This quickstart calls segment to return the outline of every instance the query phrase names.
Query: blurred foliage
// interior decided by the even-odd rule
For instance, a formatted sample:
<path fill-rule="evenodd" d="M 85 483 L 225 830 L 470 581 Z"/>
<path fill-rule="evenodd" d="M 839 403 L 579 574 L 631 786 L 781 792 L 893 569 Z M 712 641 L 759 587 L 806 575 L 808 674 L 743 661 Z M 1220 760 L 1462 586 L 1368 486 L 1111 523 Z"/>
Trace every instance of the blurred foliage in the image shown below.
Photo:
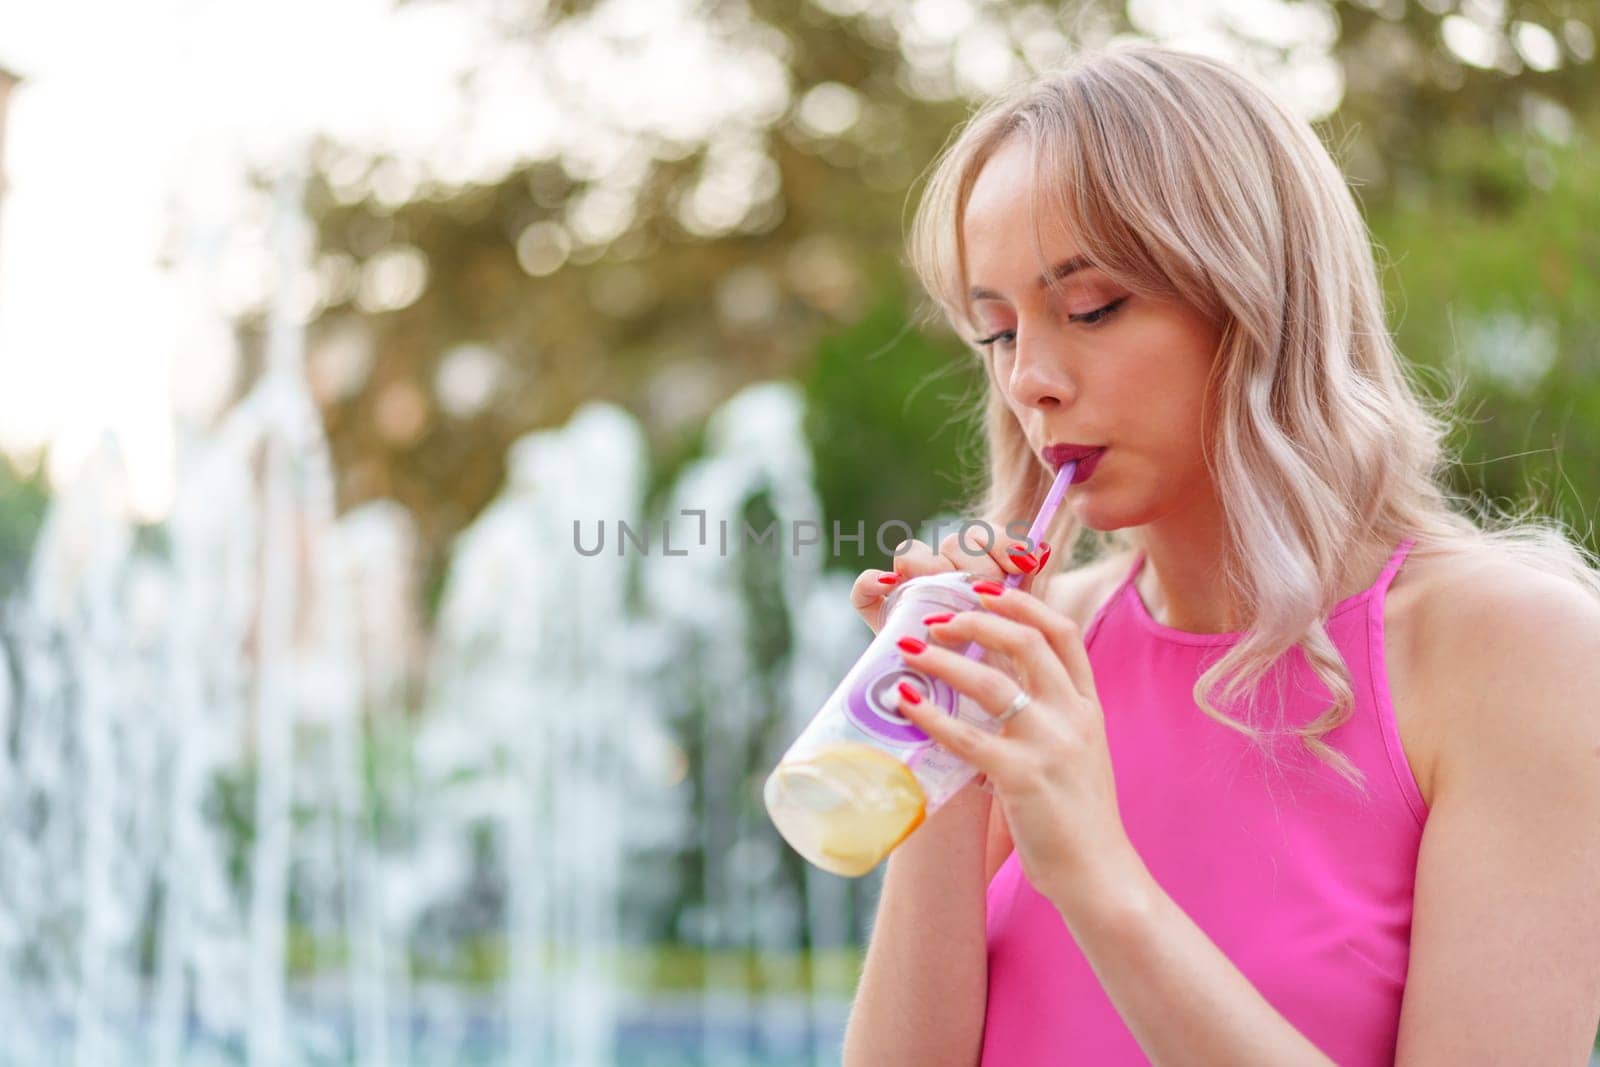
<path fill-rule="evenodd" d="M 926 518 L 962 500 L 981 459 L 969 406 L 977 368 L 951 336 L 928 336 L 909 326 L 920 304 L 902 257 L 903 233 L 922 173 L 972 103 L 952 54 L 943 73 L 916 66 L 903 31 L 910 4 L 887 0 L 722 0 L 702 4 L 702 16 L 724 40 L 778 56 L 788 74 L 791 106 L 768 124 L 743 132 L 776 166 L 774 192 L 723 233 L 706 237 L 684 222 L 684 207 L 711 166 L 716 133 L 698 145 L 636 137 L 646 175 L 624 233 L 594 247 L 577 244 L 554 272 L 533 277 L 518 261 L 517 242 L 537 222 L 570 225 L 577 205 L 604 182 L 557 158 L 533 161 L 490 186 L 423 189 L 399 207 L 316 183 L 311 200 L 323 252 L 355 270 L 397 245 L 415 247 L 427 261 L 427 288 L 403 309 L 375 314 L 350 298 L 329 305 L 311 330 L 312 369 L 340 470 L 342 505 L 392 496 L 417 516 L 434 585 L 451 539 L 499 491 L 507 445 L 524 432 L 560 425 L 580 402 L 609 398 L 640 416 L 653 450 L 652 493 L 697 451 L 705 415 L 745 383 L 781 376 L 803 381 L 813 405 L 808 421 L 827 518 L 873 530 L 884 517 Z M 1457 490 L 1520 500 L 1531 494 L 1594 540 L 1584 508 L 1600 478 L 1594 289 L 1600 266 L 1592 206 L 1600 190 L 1595 141 L 1600 112 L 1593 57 L 1597 10 L 1591 3 L 1310 2 L 1293 7 L 1325 17 L 1343 90 L 1339 108 L 1318 126 L 1351 178 L 1391 266 L 1385 277 L 1402 346 L 1432 391 L 1446 392 L 1448 374 L 1465 374 L 1467 424 Z M 981 3 L 966 34 L 1000 33 L 1025 66 L 1039 67 L 1041 33 L 1071 43 L 1149 28 L 1152 7 L 1087 0 L 1079 4 Z M 437 389 L 443 363 L 461 345 L 485 346 L 500 363 L 495 389 L 482 411 L 451 416 Z M 504 34 L 535 40 L 583 24 L 597 4 L 504 5 Z M 819 134 L 801 114 L 808 91 L 832 83 L 852 89 L 860 117 L 840 133 Z M 317 361 L 355 326 L 371 345 L 371 362 L 360 381 L 329 385 Z M 1308 48 L 1241 26 L 1228 31 L 1262 69 L 1303 68 Z M 605 108 L 566 94 L 573 122 L 606 132 Z M 854 571 L 878 557 L 870 541 L 861 560 L 846 548 L 836 565 Z M 1480 46 L 1472 64 L 1459 56 L 1464 32 Z"/>
<path fill-rule="evenodd" d="M 1375 236 L 1394 261 L 1386 278 L 1399 345 L 1412 360 L 1463 377 L 1463 432 L 1453 444 L 1462 452 L 1454 489 L 1510 503 L 1535 502 L 1542 513 L 1558 515 L 1595 548 L 1594 511 L 1600 474 L 1600 322 L 1591 310 L 1600 305 L 1600 227 L 1595 224 L 1600 185 L 1600 116 L 1592 116 L 1589 131 L 1568 145 L 1552 145 L 1526 130 L 1500 136 L 1480 126 L 1455 126 L 1438 137 L 1442 173 L 1425 187 L 1413 185 L 1370 214 Z"/>
<path fill-rule="evenodd" d="M 44 476 L 40 471 L 26 476 L 0 457 L 0 601 L 7 600 L 21 585 L 27 569 L 34 539 L 42 522 L 48 497 Z"/>
<path fill-rule="evenodd" d="M 985 378 L 977 359 L 943 338 L 934 339 L 906 324 L 901 291 L 892 288 L 859 322 L 822 339 L 806 381 L 807 433 L 815 455 L 817 488 L 829 515 L 823 536 L 831 548 L 835 522 L 838 526 L 839 551 L 827 555 L 833 564 L 847 571 L 885 565 L 895 545 L 907 534 L 891 520 L 911 522 L 954 511 L 975 488 L 983 472 L 979 412 Z M 860 545 L 844 539 L 863 532 Z"/>

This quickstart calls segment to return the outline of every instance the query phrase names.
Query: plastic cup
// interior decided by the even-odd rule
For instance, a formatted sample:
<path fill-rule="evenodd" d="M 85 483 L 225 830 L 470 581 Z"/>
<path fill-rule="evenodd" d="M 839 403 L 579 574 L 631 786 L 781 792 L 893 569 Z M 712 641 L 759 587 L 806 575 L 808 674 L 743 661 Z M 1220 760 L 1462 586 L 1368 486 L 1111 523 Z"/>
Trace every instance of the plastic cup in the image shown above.
<path fill-rule="evenodd" d="M 937 743 L 899 714 L 898 683 L 909 680 L 931 705 L 992 734 L 1002 729 L 986 710 L 945 683 L 912 669 L 903 661 L 896 643 L 907 635 L 930 640 L 922 619 L 930 613 L 976 610 L 982 605 L 971 587 L 983 576 L 953 572 L 915 578 L 896 588 L 884 602 L 884 622 L 879 634 L 789 749 L 764 785 L 763 798 L 770 818 L 787 842 L 809 862 L 831 873 L 853 877 L 865 874 L 976 775 L 976 769 Z M 1070 460 L 1060 468 L 1029 530 L 1029 545 L 1037 543 L 1049 526 L 1075 476 L 1078 463 Z M 1017 588 L 1023 575 L 1011 574 L 1004 579 L 1005 588 Z M 965 655 L 980 660 L 982 647 L 972 642 Z"/>
<path fill-rule="evenodd" d="M 927 703 L 991 733 L 1001 729 L 985 709 L 944 682 L 909 667 L 896 644 L 907 635 L 930 641 L 923 618 L 930 613 L 976 610 L 982 606 L 971 588 L 983 576 L 952 572 L 915 578 L 896 588 L 885 601 L 882 630 L 782 758 L 765 783 L 763 798 L 769 816 L 786 841 L 809 862 L 830 873 L 853 877 L 865 874 L 976 775 L 976 771 L 899 714 L 898 683 L 908 681 L 924 694 Z"/>

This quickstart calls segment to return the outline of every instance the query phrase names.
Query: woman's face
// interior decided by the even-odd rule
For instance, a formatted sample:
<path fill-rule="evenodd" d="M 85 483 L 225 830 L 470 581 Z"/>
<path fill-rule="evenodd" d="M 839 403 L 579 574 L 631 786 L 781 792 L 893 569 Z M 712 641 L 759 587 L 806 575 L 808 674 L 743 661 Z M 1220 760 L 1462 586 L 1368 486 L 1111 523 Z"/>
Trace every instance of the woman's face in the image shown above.
<path fill-rule="evenodd" d="M 1075 485 L 1067 498 L 1082 523 L 1100 531 L 1145 525 L 1214 500 L 1203 458 L 1202 399 L 1221 332 L 1205 316 L 1185 305 L 1134 295 L 1089 263 L 1071 269 L 1080 252 L 1064 227 L 1044 218 L 1040 238 L 1046 260 L 1062 278 L 1065 294 L 1058 298 L 1043 285 L 1030 234 L 1031 169 L 1026 142 L 1013 137 L 983 166 L 969 197 L 962 225 L 973 311 L 982 339 L 995 338 L 986 348 L 995 387 L 1002 391 L 1037 455 L 1049 444 L 1068 443 L 1107 448 L 1087 480 Z"/>

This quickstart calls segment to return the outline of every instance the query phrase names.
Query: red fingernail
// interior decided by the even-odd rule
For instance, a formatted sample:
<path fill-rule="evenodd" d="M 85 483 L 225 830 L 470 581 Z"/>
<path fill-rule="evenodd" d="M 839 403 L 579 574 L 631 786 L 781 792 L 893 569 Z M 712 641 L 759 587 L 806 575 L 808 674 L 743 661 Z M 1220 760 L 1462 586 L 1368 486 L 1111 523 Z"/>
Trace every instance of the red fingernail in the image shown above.
<path fill-rule="evenodd" d="M 930 626 L 950 622 L 953 618 L 953 613 L 937 613 L 926 616 L 922 619 L 923 626 Z"/>
<path fill-rule="evenodd" d="M 1011 560 L 1025 573 L 1030 574 L 1037 570 L 1041 564 L 1030 555 L 1014 549 L 1009 555 Z"/>
<path fill-rule="evenodd" d="M 899 581 L 901 577 L 897 574 L 892 573 L 883 575 L 878 578 L 879 583 L 887 585 L 893 585 Z"/>
<path fill-rule="evenodd" d="M 902 651 L 913 654 L 917 654 L 923 652 L 927 647 L 925 642 L 910 636 L 906 636 L 899 639 L 897 645 Z"/>
<path fill-rule="evenodd" d="M 1004 592 L 1004 587 L 999 583 L 993 581 L 986 580 L 975 583 L 971 589 L 976 593 L 981 595 L 998 596 Z"/>
<path fill-rule="evenodd" d="M 1039 543 L 1042 553 L 1038 563 L 1041 568 L 1048 562 L 1052 550 L 1048 543 L 1042 541 Z"/>
<path fill-rule="evenodd" d="M 912 686 L 908 682 L 902 681 L 898 683 L 898 689 L 902 697 L 910 704 L 920 704 L 922 701 L 922 695 Z"/>

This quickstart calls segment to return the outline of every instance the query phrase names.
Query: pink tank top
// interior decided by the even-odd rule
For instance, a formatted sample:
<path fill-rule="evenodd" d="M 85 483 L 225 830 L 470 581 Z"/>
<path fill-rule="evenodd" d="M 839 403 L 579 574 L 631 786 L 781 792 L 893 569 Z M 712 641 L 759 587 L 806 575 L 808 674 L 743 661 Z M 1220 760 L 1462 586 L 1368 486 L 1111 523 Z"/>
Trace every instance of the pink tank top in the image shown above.
<path fill-rule="evenodd" d="M 1153 876 L 1274 1007 L 1333 1060 L 1343 1066 L 1393 1063 L 1408 954 L 1414 878 L 1426 807 L 1401 747 L 1385 672 L 1383 615 L 1386 592 L 1414 540 L 1399 545 L 1374 585 L 1334 606 L 1324 625 L 1353 676 L 1354 714 L 1323 739 L 1346 755 L 1365 777 L 1366 797 L 1292 737 L 1279 741 L 1280 766 L 1275 770 L 1242 736 L 1206 717 L 1191 698 L 1195 679 L 1243 635 L 1186 633 L 1153 620 L 1134 585 L 1144 554 L 1090 622 L 1084 637 L 1104 712 L 1121 813 L 1129 837 Z M 988 996 L 982 1062 L 987 1067 L 1036 1067 L 1053 1064 L 1125 1065 L 1148 1062 L 1054 909 L 1027 881 L 1014 852 L 997 872 L 987 890 Z M 1267 718 L 1280 703 L 1275 682 L 1282 679 L 1285 724 L 1308 723 L 1325 708 L 1329 696 L 1298 648 L 1291 648 L 1256 689 Z"/>

